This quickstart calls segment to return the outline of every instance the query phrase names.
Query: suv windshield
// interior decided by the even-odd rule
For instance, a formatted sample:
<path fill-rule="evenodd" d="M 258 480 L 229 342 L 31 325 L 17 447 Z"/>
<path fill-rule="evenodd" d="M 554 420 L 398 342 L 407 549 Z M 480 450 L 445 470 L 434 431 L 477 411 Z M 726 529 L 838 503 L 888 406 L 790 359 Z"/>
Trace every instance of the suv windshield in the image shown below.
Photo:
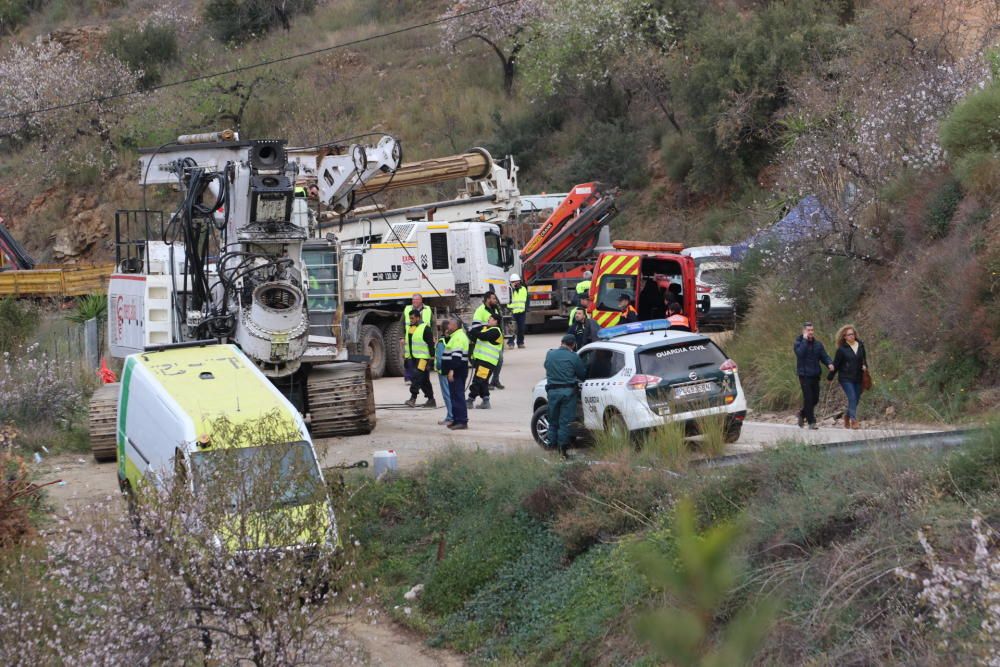
<path fill-rule="evenodd" d="M 730 269 L 715 268 L 713 269 L 704 269 L 699 275 L 699 280 L 704 283 L 713 286 L 724 285 L 735 270 Z"/>
<path fill-rule="evenodd" d="M 638 354 L 638 365 L 640 373 L 668 379 L 687 376 L 690 372 L 700 369 L 715 370 L 728 358 L 711 340 L 701 339 L 644 350 Z"/>
<path fill-rule="evenodd" d="M 313 503 L 322 495 L 323 487 L 316 460 L 308 441 L 197 452 L 190 454 L 195 492 L 200 495 L 220 492 L 226 494 L 233 508 L 257 503 L 266 498 L 270 506 L 295 506 Z"/>

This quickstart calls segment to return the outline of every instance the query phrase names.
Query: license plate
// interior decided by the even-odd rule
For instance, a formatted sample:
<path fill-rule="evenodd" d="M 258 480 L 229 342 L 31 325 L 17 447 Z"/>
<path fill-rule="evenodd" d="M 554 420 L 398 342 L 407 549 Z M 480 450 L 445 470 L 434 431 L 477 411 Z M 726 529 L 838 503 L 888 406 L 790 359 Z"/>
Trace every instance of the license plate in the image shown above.
<path fill-rule="evenodd" d="M 715 391 L 715 383 L 707 382 L 708 383 L 703 383 L 678 387 L 674 388 L 674 397 L 678 399 L 710 392 Z"/>
<path fill-rule="evenodd" d="M 551 300 L 535 300 L 531 301 L 531 306 L 543 306 L 547 307 L 551 306 Z"/>

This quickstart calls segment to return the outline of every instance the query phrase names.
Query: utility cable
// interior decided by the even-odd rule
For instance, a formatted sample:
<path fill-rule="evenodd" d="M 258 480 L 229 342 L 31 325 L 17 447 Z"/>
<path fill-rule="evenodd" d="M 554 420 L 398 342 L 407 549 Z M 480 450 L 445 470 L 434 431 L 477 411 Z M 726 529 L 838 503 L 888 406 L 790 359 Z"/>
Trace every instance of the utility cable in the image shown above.
<path fill-rule="evenodd" d="M 491 5 L 382 33 L 312 50 L 216 72 L 157 85 L 143 90 L 138 89 L 106 95 L 20 112 L 1 115 L 0 120 L 31 116 L 91 104 L 103 102 L 188 84 L 221 76 L 230 75 L 345 48 L 441 24 L 521 2 L 521 0 L 502 0 Z"/>

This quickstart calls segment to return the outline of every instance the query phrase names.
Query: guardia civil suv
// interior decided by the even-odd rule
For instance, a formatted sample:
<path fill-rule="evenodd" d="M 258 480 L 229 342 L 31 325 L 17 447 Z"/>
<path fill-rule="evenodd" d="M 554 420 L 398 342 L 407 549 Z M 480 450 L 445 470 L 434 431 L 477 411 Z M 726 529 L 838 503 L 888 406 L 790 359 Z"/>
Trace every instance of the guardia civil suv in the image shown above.
<path fill-rule="evenodd" d="M 694 431 L 698 419 L 711 414 L 725 414 L 725 442 L 733 443 L 739 439 L 747 405 L 735 362 L 728 358 L 721 348 L 704 335 L 666 329 L 670 324 L 665 320 L 651 320 L 601 329 L 599 341 L 586 345 L 578 352 L 588 368 L 586 380 L 581 384 L 578 431 L 613 431 L 640 433 L 669 422 L 682 421 Z M 541 446 L 547 446 L 548 425 L 545 379 L 534 386 L 531 427 L 534 438 Z"/>

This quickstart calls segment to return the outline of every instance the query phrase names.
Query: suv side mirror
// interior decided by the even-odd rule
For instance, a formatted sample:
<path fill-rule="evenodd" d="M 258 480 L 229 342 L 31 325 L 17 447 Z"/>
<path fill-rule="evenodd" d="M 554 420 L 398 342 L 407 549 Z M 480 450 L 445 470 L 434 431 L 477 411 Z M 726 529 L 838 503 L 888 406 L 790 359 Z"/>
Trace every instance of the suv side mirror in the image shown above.
<path fill-rule="evenodd" d="M 352 256 L 352 267 L 354 272 L 361 272 L 363 265 L 363 254 L 359 253 Z"/>
<path fill-rule="evenodd" d="M 701 313 L 706 314 L 710 311 L 711 307 L 711 299 L 710 295 L 706 294 L 699 300 L 699 309 Z"/>

